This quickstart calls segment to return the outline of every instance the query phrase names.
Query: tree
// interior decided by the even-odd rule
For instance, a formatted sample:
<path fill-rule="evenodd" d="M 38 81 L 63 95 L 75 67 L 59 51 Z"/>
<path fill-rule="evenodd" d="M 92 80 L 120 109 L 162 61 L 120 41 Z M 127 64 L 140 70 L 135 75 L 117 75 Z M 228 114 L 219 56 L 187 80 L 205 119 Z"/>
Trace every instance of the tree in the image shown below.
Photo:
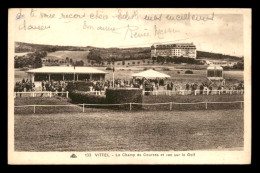
<path fill-rule="evenodd" d="M 238 62 L 237 64 L 233 65 L 234 70 L 235 69 L 244 70 L 244 62 Z"/>
<path fill-rule="evenodd" d="M 172 58 L 171 57 L 167 57 L 165 58 L 167 63 L 170 63 Z"/>
<path fill-rule="evenodd" d="M 73 59 L 70 59 L 69 61 L 70 65 L 73 65 Z"/>
<path fill-rule="evenodd" d="M 165 57 L 161 56 L 158 56 L 157 58 L 157 62 L 160 63 L 161 61 L 162 65 L 165 61 Z"/>
<path fill-rule="evenodd" d="M 34 68 L 38 68 L 42 67 L 42 61 L 40 57 L 36 57 L 34 61 Z"/>
<path fill-rule="evenodd" d="M 99 56 L 98 55 L 95 59 L 96 63 L 100 65 L 102 61 L 102 58 Z"/>
<path fill-rule="evenodd" d="M 66 58 L 65 62 L 68 63 L 69 63 L 70 59 L 69 61 L 69 57 L 66 57 Z"/>
<path fill-rule="evenodd" d="M 80 62 L 81 67 L 82 66 L 84 66 L 84 61 L 82 59 Z"/>

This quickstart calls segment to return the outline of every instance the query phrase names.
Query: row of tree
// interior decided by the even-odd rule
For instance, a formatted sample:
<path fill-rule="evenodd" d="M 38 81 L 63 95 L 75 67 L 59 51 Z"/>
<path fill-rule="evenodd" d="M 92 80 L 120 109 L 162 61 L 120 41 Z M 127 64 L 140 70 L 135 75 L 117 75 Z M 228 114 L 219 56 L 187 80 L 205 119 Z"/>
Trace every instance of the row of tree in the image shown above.
<path fill-rule="evenodd" d="M 167 57 L 159 56 L 157 57 L 152 57 L 152 60 L 157 62 L 158 63 L 164 64 L 165 63 L 173 63 L 178 64 L 182 63 L 193 64 L 201 64 L 201 62 L 196 60 L 192 58 L 182 57 L 173 57 L 165 56 Z"/>

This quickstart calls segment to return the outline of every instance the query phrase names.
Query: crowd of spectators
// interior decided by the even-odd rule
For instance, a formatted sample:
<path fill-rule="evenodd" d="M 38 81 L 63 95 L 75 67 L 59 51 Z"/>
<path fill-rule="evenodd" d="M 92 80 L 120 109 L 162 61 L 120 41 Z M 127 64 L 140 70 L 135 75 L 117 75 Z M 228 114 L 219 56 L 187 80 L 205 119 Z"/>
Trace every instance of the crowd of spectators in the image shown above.
<path fill-rule="evenodd" d="M 54 80 L 48 81 L 44 81 L 44 79 L 41 83 L 41 87 L 39 87 L 39 91 L 43 91 L 60 92 L 65 92 L 66 90 L 67 83 L 64 81 L 52 81 Z M 14 91 L 19 93 L 21 98 L 22 94 L 21 92 L 32 92 L 36 91 L 35 84 L 36 83 L 33 83 L 27 79 L 24 79 L 21 81 L 16 82 Z M 42 98 L 43 94 L 43 92 L 41 95 Z M 57 95 L 61 95 L 60 93 Z M 16 97 L 17 95 L 17 93 L 16 92 Z"/>
<path fill-rule="evenodd" d="M 35 91 L 35 84 L 28 80 L 22 79 L 22 81 L 17 81 L 15 84 L 14 91 L 17 92 L 27 92 Z M 21 93 L 20 93 L 20 97 L 21 97 Z M 16 92 L 16 96 L 17 96 L 17 93 Z"/>
<path fill-rule="evenodd" d="M 225 93 L 226 91 L 243 90 L 244 86 L 243 82 L 239 82 L 234 84 L 226 84 L 226 83 L 225 79 L 224 79 L 220 81 L 210 81 L 189 83 L 169 80 L 157 79 L 146 79 L 144 78 L 140 79 L 133 79 L 129 80 L 115 79 L 114 86 L 116 88 L 126 88 L 124 87 L 138 88 L 142 89 L 146 91 L 163 90 L 169 90 L 175 92 L 176 94 L 180 94 L 184 90 L 189 94 L 195 94 L 196 90 L 200 92 L 196 92 L 196 94 L 202 94 L 207 93 L 211 94 L 213 90 L 216 91 L 220 91 L 221 93 Z M 108 88 L 114 87 L 113 86 L 113 81 L 111 80 L 104 80 L 102 81 L 92 81 L 92 86 L 90 86 L 90 91 L 105 91 L 107 87 Z"/>
<path fill-rule="evenodd" d="M 138 78 L 134 79 L 127 80 L 123 79 L 115 79 L 113 84 L 113 79 L 107 80 L 89 81 L 91 84 L 88 91 L 104 91 L 108 88 L 129 88 L 127 87 L 134 88 L 139 88 L 145 91 L 164 90 L 172 91 L 179 95 L 184 89 L 189 94 L 195 94 L 195 91 L 200 91 L 196 94 L 202 94 L 207 93 L 211 94 L 213 90 L 217 90 L 223 93 L 227 90 L 243 90 L 245 85 L 241 82 L 234 84 L 226 84 L 226 80 L 212 82 L 212 81 L 199 82 L 189 83 L 169 80 L 159 79 L 152 79 Z M 67 83 L 64 81 L 44 81 L 44 79 L 41 83 L 41 91 L 62 92 L 67 91 Z M 20 82 L 16 82 L 15 88 L 15 92 L 26 92 L 35 91 L 35 84 L 30 81 L 24 79 Z M 40 95 L 43 96 L 43 94 Z"/>

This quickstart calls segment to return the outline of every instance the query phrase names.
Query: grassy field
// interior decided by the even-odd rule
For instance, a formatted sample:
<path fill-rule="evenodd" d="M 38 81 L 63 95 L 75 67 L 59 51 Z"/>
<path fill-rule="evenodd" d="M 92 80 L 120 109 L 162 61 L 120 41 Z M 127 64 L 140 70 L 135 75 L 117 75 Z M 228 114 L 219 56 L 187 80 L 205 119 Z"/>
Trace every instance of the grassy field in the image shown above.
<path fill-rule="evenodd" d="M 58 51 L 54 52 L 48 52 L 48 54 L 46 58 L 52 57 L 50 58 L 66 59 L 64 58 L 68 57 L 72 59 L 74 60 L 72 61 L 76 61 L 87 60 L 87 56 L 89 53 L 89 51 Z"/>
<path fill-rule="evenodd" d="M 25 105 L 69 105 L 71 106 L 58 106 L 60 107 L 55 106 L 45 107 L 37 106 L 35 110 L 36 113 L 46 114 L 65 113 L 69 113 L 82 112 L 82 108 L 79 107 L 68 102 L 68 99 L 67 99 L 63 97 L 54 97 L 50 98 L 46 97 L 33 97 L 35 98 L 29 97 L 23 97 L 19 98 L 15 98 L 14 106 Z M 14 109 L 14 113 L 17 114 L 29 114 L 33 113 L 34 108 L 32 107 L 17 107 Z"/>
<path fill-rule="evenodd" d="M 214 111 L 190 111 L 182 112 L 162 111 L 155 114 L 152 112 L 136 112 L 114 111 L 106 111 L 66 114 L 62 113 L 52 114 L 15 115 L 15 151 L 166 151 L 173 150 L 177 151 L 194 150 L 220 150 L 230 148 L 243 148 L 243 110 L 228 110 Z"/>
<path fill-rule="evenodd" d="M 228 102 L 241 101 L 245 100 L 243 95 L 191 95 L 187 95 L 181 96 L 183 95 L 163 96 L 154 96 L 150 95 L 152 96 L 144 96 L 143 99 L 143 103 L 167 103 L 171 102 L 182 103 L 188 103 L 209 102 Z M 241 109 L 241 104 L 242 103 L 239 102 L 235 103 L 207 103 L 207 109 L 209 110 L 213 110 L 234 109 Z M 179 110 L 177 111 L 200 110 L 206 110 L 206 105 L 205 103 L 202 103 L 198 104 L 172 104 L 172 110 L 174 111 Z M 143 105 L 142 108 L 144 110 L 152 110 L 156 111 L 169 110 L 170 108 L 170 104 L 165 104 L 163 105 Z"/>

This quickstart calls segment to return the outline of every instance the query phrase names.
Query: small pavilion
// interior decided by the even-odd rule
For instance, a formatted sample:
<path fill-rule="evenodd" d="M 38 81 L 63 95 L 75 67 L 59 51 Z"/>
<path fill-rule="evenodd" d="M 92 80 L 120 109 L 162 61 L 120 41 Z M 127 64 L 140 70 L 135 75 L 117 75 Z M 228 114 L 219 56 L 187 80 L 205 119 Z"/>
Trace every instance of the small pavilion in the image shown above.
<path fill-rule="evenodd" d="M 160 72 L 158 72 L 154 70 L 150 69 L 151 70 L 148 70 L 134 74 L 131 76 L 135 77 L 139 78 L 137 77 L 149 79 L 164 78 L 168 78 L 172 77 L 168 75 Z"/>

